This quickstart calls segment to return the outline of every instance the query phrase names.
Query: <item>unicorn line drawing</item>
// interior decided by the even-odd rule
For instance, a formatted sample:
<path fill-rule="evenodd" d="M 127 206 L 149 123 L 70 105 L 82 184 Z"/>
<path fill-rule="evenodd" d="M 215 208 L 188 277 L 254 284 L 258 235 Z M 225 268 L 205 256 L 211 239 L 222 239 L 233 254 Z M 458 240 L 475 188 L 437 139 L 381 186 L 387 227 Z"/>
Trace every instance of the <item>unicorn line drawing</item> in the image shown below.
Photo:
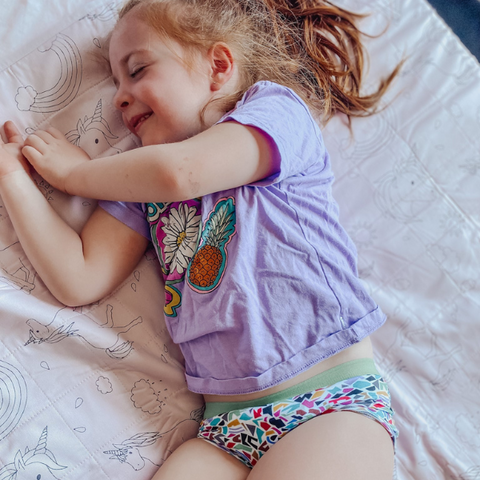
<path fill-rule="evenodd" d="M 156 432 L 146 432 L 137 434 L 125 440 L 120 444 L 113 444 L 115 449 L 102 452 L 105 454 L 110 455 L 109 459 L 117 460 L 121 463 L 130 465 L 135 471 L 144 470 L 142 469 L 152 470 L 152 474 L 161 466 L 140 453 L 140 449 L 154 444 L 163 434 Z"/>
<path fill-rule="evenodd" d="M 90 20 L 94 20 L 98 19 L 103 22 L 107 22 L 116 18 L 117 14 L 115 7 L 115 3 L 111 2 L 98 12 L 100 13 L 88 14 L 80 20 L 87 18 Z"/>
<path fill-rule="evenodd" d="M 117 154 L 122 151 L 113 147 L 109 140 L 114 140 L 119 138 L 112 133 L 108 123 L 102 115 L 102 99 L 100 99 L 96 105 L 93 115 L 90 117 L 85 116 L 83 120 L 80 118 L 77 123 L 76 128 L 67 132 L 65 136 L 70 142 L 86 151 L 89 156 L 93 158 L 106 151 L 113 148 Z"/>
<path fill-rule="evenodd" d="M 107 120 L 103 117 L 102 110 L 102 99 L 99 99 L 96 105 L 92 116 L 85 116 L 77 121 L 76 128 L 68 131 L 65 135 L 66 139 L 72 144 L 81 148 L 92 158 L 96 158 L 108 151 L 111 154 L 118 154 L 123 151 L 112 145 L 112 141 L 119 138 L 113 134 Z M 47 182 L 38 175 L 34 180 L 47 200 L 50 201 L 54 200 L 54 195 L 55 189 Z M 36 129 L 28 126 L 24 131 L 29 135 L 35 133 Z"/>
<path fill-rule="evenodd" d="M 58 478 L 51 472 L 68 468 L 58 463 L 54 455 L 47 447 L 48 427 L 44 428 L 37 444 L 33 450 L 26 447 L 24 454 L 19 449 L 16 454 L 13 462 L 6 465 L 0 469 L 0 480 L 29 480 L 33 479 L 54 480 Z"/>
<path fill-rule="evenodd" d="M 0 281 L 3 281 L 16 288 L 23 291 L 29 295 L 35 288 L 36 272 L 32 269 L 28 268 L 23 262 L 21 258 L 19 258 L 20 263 L 20 267 L 12 273 L 10 273 L 3 267 L 3 275 L 0 275 Z"/>
<path fill-rule="evenodd" d="M 67 320 L 62 319 L 60 313 L 69 307 L 63 307 L 57 311 L 51 322 L 47 324 L 42 323 L 32 318 L 26 322 L 29 327 L 29 338 L 25 345 L 47 343 L 51 344 L 56 343 L 70 337 L 79 337 L 94 348 L 104 350 L 107 355 L 115 359 L 122 359 L 128 356 L 133 349 L 133 341 L 122 341 L 119 337 L 139 324 L 143 322 L 141 315 L 124 325 L 116 325 L 113 316 L 113 305 L 107 304 L 105 313 L 106 317 L 106 323 L 100 324 L 93 318 L 85 314 L 81 314 Z M 107 329 L 111 329 L 116 335 L 112 344 L 112 336 L 101 334 L 98 329 Z"/>
<path fill-rule="evenodd" d="M 203 416 L 203 407 L 202 407 L 191 412 L 190 417 L 179 422 L 169 430 L 164 432 L 147 432 L 136 434 L 119 444 L 113 444 L 115 449 L 102 452 L 107 455 L 111 455 L 109 458 L 113 460 L 117 460 L 121 463 L 130 465 L 136 471 L 142 470 L 146 468 L 152 470 L 151 475 L 161 466 L 164 460 L 163 458 L 159 466 L 145 455 L 140 452 L 140 449 L 153 445 L 156 441 L 178 428 L 179 425 L 188 421 L 193 421 L 200 423 Z"/>

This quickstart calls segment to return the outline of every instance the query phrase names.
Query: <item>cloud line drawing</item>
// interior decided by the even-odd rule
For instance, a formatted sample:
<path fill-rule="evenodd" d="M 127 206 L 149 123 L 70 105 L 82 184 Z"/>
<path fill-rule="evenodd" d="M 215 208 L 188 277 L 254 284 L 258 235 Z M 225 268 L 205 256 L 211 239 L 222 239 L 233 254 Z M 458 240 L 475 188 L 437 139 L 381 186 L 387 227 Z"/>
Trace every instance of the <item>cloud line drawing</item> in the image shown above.
<path fill-rule="evenodd" d="M 135 383 L 131 391 L 131 400 L 134 406 L 143 412 L 152 415 L 160 413 L 165 403 L 160 397 L 161 393 L 156 391 L 149 380 L 141 379 Z"/>

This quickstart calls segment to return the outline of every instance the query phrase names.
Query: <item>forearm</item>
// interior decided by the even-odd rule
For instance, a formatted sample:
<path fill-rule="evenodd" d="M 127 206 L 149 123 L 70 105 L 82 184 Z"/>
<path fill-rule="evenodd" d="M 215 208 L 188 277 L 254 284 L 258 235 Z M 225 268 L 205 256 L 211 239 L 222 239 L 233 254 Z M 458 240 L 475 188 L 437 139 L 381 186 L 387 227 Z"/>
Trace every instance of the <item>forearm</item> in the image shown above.
<path fill-rule="evenodd" d="M 178 143 L 152 145 L 132 150 L 116 155 L 91 161 L 82 150 L 69 143 L 58 131 L 42 132 L 29 136 L 22 151 L 40 175 L 57 188 L 72 195 L 105 200 L 137 202 L 169 202 L 185 200 L 253 183 L 274 173 L 278 167 L 268 138 L 258 129 L 241 125 L 234 122 L 224 122 Z"/>
<path fill-rule="evenodd" d="M 72 280 L 78 277 L 84 266 L 82 243 L 80 236 L 57 214 L 29 176 L 24 172 L 18 171 L 0 179 L 0 194 L 20 242 L 28 258 L 46 285 L 55 297 L 64 303 L 68 296 L 68 290 L 75 288 Z"/>
<path fill-rule="evenodd" d="M 105 200 L 139 202 L 161 202 L 183 200 L 187 199 L 190 193 L 183 185 L 181 167 L 181 153 L 178 157 L 176 153 L 182 150 L 176 145 L 156 145 L 132 150 L 110 157 L 102 158 L 83 163 L 74 168 L 67 179 L 65 186 L 68 194 Z"/>

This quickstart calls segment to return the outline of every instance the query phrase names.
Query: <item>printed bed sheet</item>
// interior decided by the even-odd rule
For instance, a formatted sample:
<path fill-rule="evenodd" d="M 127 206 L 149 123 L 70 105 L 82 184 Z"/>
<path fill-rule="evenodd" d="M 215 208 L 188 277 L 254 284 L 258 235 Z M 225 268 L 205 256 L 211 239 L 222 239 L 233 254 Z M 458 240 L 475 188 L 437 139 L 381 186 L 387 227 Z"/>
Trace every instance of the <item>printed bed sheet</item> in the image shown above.
<path fill-rule="evenodd" d="M 364 31 L 381 37 L 366 39 L 371 61 L 367 89 L 405 57 L 404 69 L 385 99 L 385 110 L 373 117 L 353 120 L 353 137 L 342 117 L 335 118 L 324 130 L 336 175 L 335 193 L 341 208 L 341 219 L 358 246 L 360 275 L 390 320 L 374 336 L 378 367 L 390 385 L 400 433 L 396 474 L 397 479 L 480 479 L 480 362 L 478 314 L 480 302 L 480 66 L 424 0 L 336 0 L 338 5 L 371 15 L 362 22 Z M 75 309 L 64 307 L 52 297 L 26 258 L 0 200 L 0 480 L 20 478 L 65 479 L 150 479 L 163 460 L 183 441 L 195 435 L 202 410 L 202 399 L 186 390 L 180 352 L 168 337 L 162 314 L 162 284 L 153 250 L 149 250 L 130 277 L 112 295 L 93 305 Z M 105 36 L 114 23 L 118 3 L 107 0 L 20 0 L 3 5 L 0 32 L 0 123 L 12 118 L 25 134 L 53 124 L 95 158 L 135 147 L 135 142 L 111 105 L 114 87 L 104 61 Z M 96 205 L 90 199 L 65 197 L 37 176 L 38 186 L 54 208 L 78 230 Z"/>

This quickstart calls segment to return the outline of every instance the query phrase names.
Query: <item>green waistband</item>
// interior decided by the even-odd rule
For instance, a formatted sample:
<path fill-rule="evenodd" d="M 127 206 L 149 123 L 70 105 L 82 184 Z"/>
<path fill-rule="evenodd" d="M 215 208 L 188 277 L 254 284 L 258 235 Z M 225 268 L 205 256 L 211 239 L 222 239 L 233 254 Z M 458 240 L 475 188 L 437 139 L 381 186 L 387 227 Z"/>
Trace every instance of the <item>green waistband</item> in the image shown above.
<path fill-rule="evenodd" d="M 276 393 L 255 399 L 239 402 L 211 402 L 206 404 L 204 415 L 205 419 L 213 417 L 222 413 L 248 408 L 266 405 L 323 387 L 329 386 L 341 381 L 363 375 L 373 374 L 380 375 L 376 367 L 373 359 L 366 358 L 354 360 L 336 366 L 298 384 Z"/>

